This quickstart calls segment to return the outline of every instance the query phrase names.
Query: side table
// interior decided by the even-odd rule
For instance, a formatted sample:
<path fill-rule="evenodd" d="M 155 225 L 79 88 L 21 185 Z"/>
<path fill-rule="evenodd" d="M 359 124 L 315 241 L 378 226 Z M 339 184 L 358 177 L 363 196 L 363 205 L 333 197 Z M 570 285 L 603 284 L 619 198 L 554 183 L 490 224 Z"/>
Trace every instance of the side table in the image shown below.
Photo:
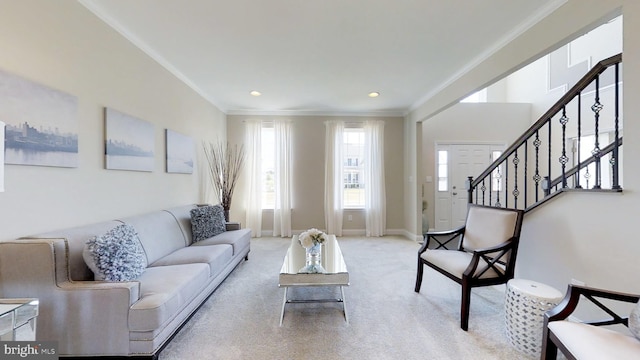
<path fill-rule="evenodd" d="M 561 292 L 554 288 L 544 284 L 529 280 L 519 279 L 513 279 L 508 281 L 507 286 L 505 304 L 505 316 L 506 334 L 509 341 L 516 349 L 526 354 L 537 357 L 540 356 L 542 337 L 544 314 L 546 311 L 554 307 L 562 300 L 563 296 Z"/>
<path fill-rule="evenodd" d="M 0 299 L 0 341 L 36 341 L 36 320 L 38 313 L 38 308 L 39 304 L 38 299 L 28 298 L 22 299 Z"/>

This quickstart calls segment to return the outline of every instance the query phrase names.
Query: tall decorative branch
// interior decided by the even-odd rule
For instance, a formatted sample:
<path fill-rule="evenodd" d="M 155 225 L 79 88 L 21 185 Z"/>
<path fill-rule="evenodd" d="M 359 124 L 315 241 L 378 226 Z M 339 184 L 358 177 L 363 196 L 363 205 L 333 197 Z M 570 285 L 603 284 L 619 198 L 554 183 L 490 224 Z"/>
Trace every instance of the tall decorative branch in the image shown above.
<path fill-rule="evenodd" d="M 245 152 L 243 144 L 239 147 L 236 145 L 232 147 L 228 143 L 225 145 L 219 142 L 215 144 L 211 143 L 204 143 L 203 146 L 209 169 L 210 178 L 218 199 L 224 210 L 225 220 L 229 222 L 229 212 L 234 190 L 245 159 Z"/>

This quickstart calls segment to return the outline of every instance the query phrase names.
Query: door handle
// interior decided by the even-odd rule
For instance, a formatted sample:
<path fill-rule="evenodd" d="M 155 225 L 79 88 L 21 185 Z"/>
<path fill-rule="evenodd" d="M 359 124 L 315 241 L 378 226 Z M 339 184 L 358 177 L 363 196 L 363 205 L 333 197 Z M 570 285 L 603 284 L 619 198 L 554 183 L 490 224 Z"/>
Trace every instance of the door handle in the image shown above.
<path fill-rule="evenodd" d="M 453 192 L 452 195 L 457 195 L 457 192 Z"/>

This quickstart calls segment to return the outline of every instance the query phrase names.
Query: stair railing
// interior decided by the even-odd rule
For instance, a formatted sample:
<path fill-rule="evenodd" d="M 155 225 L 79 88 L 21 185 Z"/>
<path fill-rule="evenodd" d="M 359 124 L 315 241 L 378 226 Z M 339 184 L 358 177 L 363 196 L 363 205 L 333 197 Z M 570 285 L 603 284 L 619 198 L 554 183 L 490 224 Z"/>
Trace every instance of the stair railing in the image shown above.
<path fill-rule="evenodd" d="M 475 178 L 469 176 L 467 184 L 468 202 L 500 207 L 530 210 L 553 195 L 569 189 L 622 191 L 619 178 L 620 152 L 622 143 L 621 130 L 621 87 L 622 53 L 599 62 L 493 162 L 488 168 Z M 583 160 L 585 148 L 591 153 L 591 157 Z M 588 112 L 592 116 L 582 116 Z"/>

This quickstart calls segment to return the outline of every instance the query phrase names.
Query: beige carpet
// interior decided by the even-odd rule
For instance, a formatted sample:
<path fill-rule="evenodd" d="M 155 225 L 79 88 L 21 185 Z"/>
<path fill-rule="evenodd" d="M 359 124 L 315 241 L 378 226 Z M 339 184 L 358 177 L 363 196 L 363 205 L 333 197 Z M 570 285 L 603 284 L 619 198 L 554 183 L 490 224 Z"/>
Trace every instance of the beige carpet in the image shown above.
<path fill-rule="evenodd" d="M 500 289 L 486 288 L 474 289 L 472 293 L 469 332 L 464 332 L 459 327 L 460 286 L 434 271 L 426 269 L 421 293 L 414 292 L 418 244 L 400 237 L 368 238 L 344 237 L 339 240 L 350 274 L 351 286 L 344 289 L 351 324 L 345 322 L 340 303 L 287 304 L 283 326 L 279 327 L 279 317 L 284 289 L 278 288 L 278 275 L 289 241 L 281 238 L 252 239 L 250 259 L 240 264 L 177 335 L 161 354 L 160 360 L 189 359 L 400 359 L 532 359 L 511 348 L 504 333 L 504 294 Z M 289 292 L 291 297 L 315 296 L 322 298 L 339 294 L 338 290 L 331 288 L 300 288 Z"/>

